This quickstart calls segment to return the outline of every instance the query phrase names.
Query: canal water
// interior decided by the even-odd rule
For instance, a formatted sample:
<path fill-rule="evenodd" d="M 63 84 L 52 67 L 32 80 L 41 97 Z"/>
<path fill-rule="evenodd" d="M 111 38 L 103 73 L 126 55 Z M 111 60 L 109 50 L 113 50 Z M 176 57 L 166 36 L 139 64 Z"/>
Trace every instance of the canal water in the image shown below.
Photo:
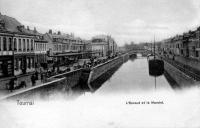
<path fill-rule="evenodd" d="M 170 85 L 164 75 L 160 76 L 155 78 L 155 77 L 149 75 L 148 62 L 146 58 L 144 57 L 139 57 L 132 60 L 130 60 L 125 63 L 115 72 L 111 78 L 107 81 L 98 89 L 96 93 L 103 93 L 101 94 L 108 93 L 125 93 L 137 91 L 154 91 L 163 89 L 167 90 L 171 90 L 172 89 Z"/>
<path fill-rule="evenodd" d="M 120 66 L 110 71 L 105 74 L 98 80 L 91 84 L 92 89 L 93 88 L 92 92 L 99 95 L 110 94 L 117 93 L 115 94 L 124 93 L 136 93 L 148 91 L 146 92 L 152 92 L 162 90 L 173 91 L 172 87 L 170 82 L 168 82 L 170 78 L 167 79 L 165 75 L 164 74 L 160 76 L 156 77 L 151 76 L 149 75 L 148 62 L 146 57 L 141 57 L 143 56 L 138 55 L 138 57 L 129 59 L 129 60 Z M 89 90 L 85 91 L 88 92 L 88 91 Z M 90 89 L 89 92 L 90 94 Z"/>

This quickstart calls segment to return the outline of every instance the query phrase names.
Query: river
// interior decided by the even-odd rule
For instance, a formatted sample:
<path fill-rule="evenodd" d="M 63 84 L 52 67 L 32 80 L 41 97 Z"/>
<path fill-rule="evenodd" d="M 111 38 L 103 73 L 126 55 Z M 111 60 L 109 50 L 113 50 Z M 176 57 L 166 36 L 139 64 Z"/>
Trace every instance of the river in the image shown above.
<path fill-rule="evenodd" d="M 120 67 L 118 71 L 115 72 L 112 77 L 101 86 L 102 87 L 97 90 L 97 93 L 107 93 L 114 92 L 127 93 L 127 91 L 152 91 L 161 89 L 170 90 L 172 89 L 170 85 L 167 81 L 164 75 L 155 78 L 149 75 L 148 66 L 148 64 L 147 59 L 143 57 L 140 57 L 133 60 L 130 60 L 125 63 Z"/>

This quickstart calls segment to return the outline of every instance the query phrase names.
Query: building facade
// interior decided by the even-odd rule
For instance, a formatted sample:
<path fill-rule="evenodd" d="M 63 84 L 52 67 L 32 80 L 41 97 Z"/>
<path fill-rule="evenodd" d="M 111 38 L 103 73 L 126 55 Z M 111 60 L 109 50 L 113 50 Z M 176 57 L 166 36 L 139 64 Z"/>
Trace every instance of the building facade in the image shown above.
<path fill-rule="evenodd" d="M 34 45 L 34 35 L 23 33 L 14 33 L 13 38 L 14 56 L 14 75 L 18 75 L 30 73 L 35 71 L 35 62 Z"/>
<path fill-rule="evenodd" d="M 34 42 L 34 47 L 35 59 L 36 67 L 46 67 L 43 65 L 47 64 L 47 49 L 48 51 L 47 46 L 48 42 L 44 39 L 43 35 L 37 35 L 34 40 L 35 44 Z"/>
<path fill-rule="evenodd" d="M 48 61 L 57 65 L 66 65 L 70 63 L 74 62 L 79 59 L 84 58 L 85 51 L 86 45 L 86 41 L 78 37 L 76 37 L 72 34 L 62 34 L 59 30 L 57 33 L 53 33 L 52 30 L 48 30 L 50 31 L 44 35 L 44 38 L 48 41 L 47 48 L 49 54 L 48 55 Z"/>
<path fill-rule="evenodd" d="M 96 52 L 96 54 L 94 54 L 94 56 L 99 57 L 105 57 L 114 56 L 116 53 L 117 49 L 117 45 L 113 38 L 111 36 L 103 35 L 99 35 L 92 38 L 92 52 Z"/>
<path fill-rule="evenodd" d="M 12 47 L 13 41 L 13 34 L 9 32 L 4 31 L 0 31 L 0 78 L 12 76 L 14 75 L 14 65 L 13 67 L 14 60 L 13 45 Z"/>
<path fill-rule="evenodd" d="M 163 52 L 167 53 L 165 54 L 170 54 L 178 56 L 187 57 L 185 58 L 190 58 L 198 60 L 200 59 L 200 27 L 196 29 L 197 30 L 187 32 L 182 34 L 183 35 L 178 35 L 169 39 L 165 39 L 162 44 L 161 44 L 163 48 Z"/>

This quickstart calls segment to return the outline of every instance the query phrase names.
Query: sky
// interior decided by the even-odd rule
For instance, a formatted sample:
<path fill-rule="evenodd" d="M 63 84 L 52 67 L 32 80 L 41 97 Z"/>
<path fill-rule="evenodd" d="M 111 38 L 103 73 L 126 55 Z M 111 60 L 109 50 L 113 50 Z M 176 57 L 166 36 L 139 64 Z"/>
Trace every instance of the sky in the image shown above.
<path fill-rule="evenodd" d="M 136 43 L 153 41 L 154 34 L 157 41 L 171 37 L 177 34 L 181 34 L 190 30 L 195 30 L 200 24 L 200 0 L 16 0 L 0 0 L 0 11 L 3 15 L 7 15 L 16 18 L 20 22 L 25 25 L 31 28 L 36 27 L 39 32 L 44 33 L 51 29 L 55 32 L 59 30 L 64 33 L 74 33 L 75 35 L 85 39 L 89 39 L 93 36 L 100 34 L 108 34 L 112 36 L 116 41 L 118 45 L 122 45 L 131 41 L 133 41 Z"/>

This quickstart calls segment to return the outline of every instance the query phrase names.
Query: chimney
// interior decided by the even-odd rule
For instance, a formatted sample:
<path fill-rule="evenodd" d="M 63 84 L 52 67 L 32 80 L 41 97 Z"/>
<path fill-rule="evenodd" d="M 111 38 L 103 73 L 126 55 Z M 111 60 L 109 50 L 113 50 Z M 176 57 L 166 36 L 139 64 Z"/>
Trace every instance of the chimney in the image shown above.
<path fill-rule="evenodd" d="M 49 34 L 52 34 L 52 29 L 49 29 Z"/>
<path fill-rule="evenodd" d="M 23 26 L 21 25 L 16 27 L 18 28 L 17 29 L 21 32 L 23 32 L 24 26 L 23 24 Z"/>
<path fill-rule="evenodd" d="M 35 26 L 33 31 L 34 31 L 35 34 L 37 31 Z"/>
<path fill-rule="evenodd" d="M 71 35 L 69 36 L 74 37 L 74 34 L 72 33 L 69 34 Z"/>
<path fill-rule="evenodd" d="M 61 35 L 61 32 L 59 30 L 57 34 L 60 35 Z"/>
<path fill-rule="evenodd" d="M 30 30 L 28 25 L 27 28 L 28 32 Z"/>
<path fill-rule="evenodd" d="M 0 29 L 5 29 L 5 22 L 2 20 L 0 20 Z"/>
<path fill-rule="evenodd" d="M 200 31 L 200 26 L 196 29 L 199 31 Z"/>

